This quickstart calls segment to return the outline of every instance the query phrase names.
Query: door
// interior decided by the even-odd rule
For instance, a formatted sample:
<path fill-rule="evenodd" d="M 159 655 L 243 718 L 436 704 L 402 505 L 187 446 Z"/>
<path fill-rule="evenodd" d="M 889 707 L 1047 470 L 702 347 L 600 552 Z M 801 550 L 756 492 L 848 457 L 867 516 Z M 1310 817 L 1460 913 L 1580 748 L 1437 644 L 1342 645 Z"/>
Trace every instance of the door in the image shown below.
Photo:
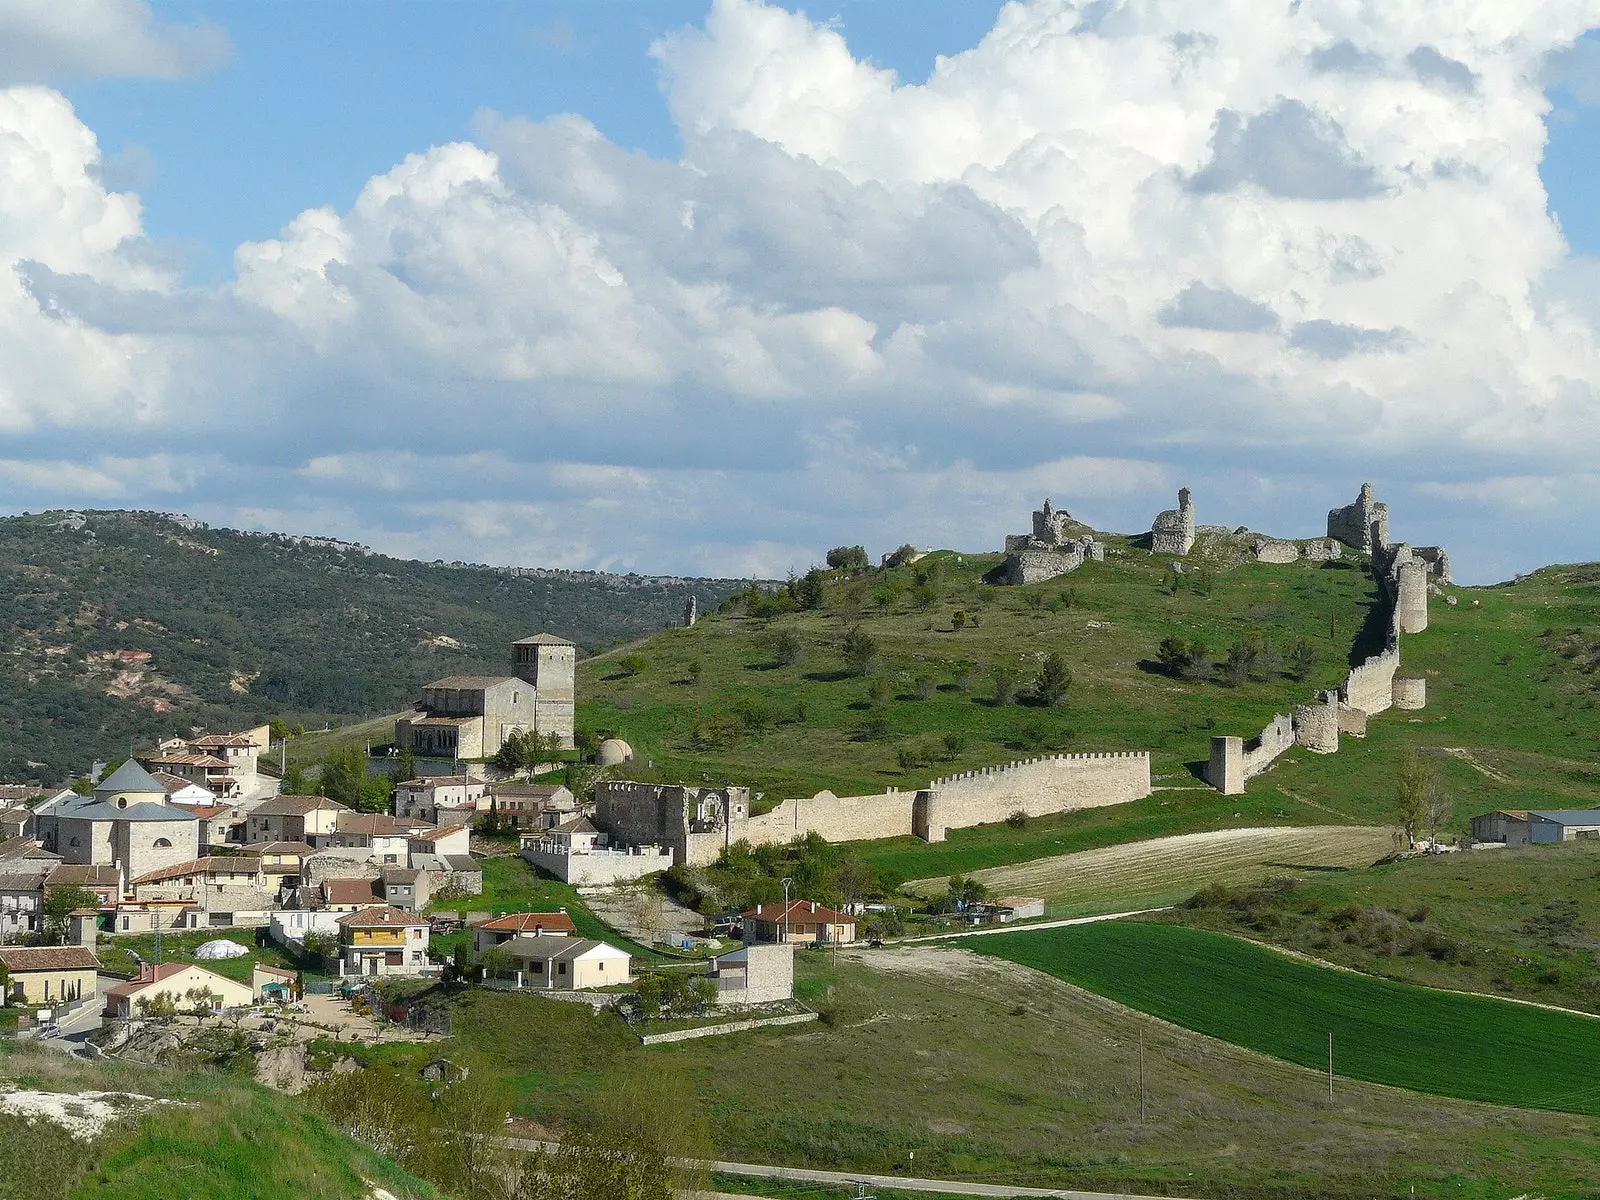
<path fill-rule="evenodd" d="M 380 960 L 377 956 L 369 956 L 366 960 L 366 974 L 370 976 L 376 976 L 379 974 Z"/>

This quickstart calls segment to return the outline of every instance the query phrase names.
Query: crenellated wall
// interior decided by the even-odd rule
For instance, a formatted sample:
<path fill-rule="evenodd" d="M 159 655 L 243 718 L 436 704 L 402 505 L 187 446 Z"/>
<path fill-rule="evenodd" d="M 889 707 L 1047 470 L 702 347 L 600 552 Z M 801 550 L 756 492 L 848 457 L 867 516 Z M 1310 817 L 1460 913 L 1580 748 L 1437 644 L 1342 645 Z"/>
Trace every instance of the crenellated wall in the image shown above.
<path fill-rule="evenodd" d="M 1027 760 L 933 780 L 927 788 L 925 829 L 916 831 L 928 841 L 940 841 L 945 830 L 1001 821 L 1018 812 L 1032 816 L 1119 804 L 1152 794 L 1149 752 L 1065 754 Z"/>

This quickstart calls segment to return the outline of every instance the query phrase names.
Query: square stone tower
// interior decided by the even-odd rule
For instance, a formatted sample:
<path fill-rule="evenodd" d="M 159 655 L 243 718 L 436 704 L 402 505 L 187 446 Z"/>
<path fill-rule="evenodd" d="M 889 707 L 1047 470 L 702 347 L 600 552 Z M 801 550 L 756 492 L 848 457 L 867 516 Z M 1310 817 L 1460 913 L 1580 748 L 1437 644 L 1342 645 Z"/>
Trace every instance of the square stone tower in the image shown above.
<path fill-rule="evenodd" d="M 553 732 L 561 735 L 563 747 L 570 748 L 574 743 L 576 649 L 574 643 L 545 632 L 515 641 L 512 646 L 515 676 L 532 685 L 535 691 L 535 730 L 543 736 Z"/>

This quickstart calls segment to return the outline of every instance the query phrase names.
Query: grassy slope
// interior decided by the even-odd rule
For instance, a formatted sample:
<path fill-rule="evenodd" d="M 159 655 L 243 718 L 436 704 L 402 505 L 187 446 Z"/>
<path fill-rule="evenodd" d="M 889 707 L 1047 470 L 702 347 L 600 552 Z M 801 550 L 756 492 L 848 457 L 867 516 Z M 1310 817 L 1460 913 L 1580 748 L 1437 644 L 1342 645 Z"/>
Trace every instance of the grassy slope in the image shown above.
<path fill-rule="evenodd" d="M 729 1159 L 890 1173 L 905 1170 L 910 1150 L 919 1175 L 1219 1197 L 1407 1196 L 1504 1197 L 1528 1190 L 1546 1197 L 1581 1195 L 1600 1167 L 1596 1123 L 1583 1117 L 1498 1109 L 1347 1082 L 1329 1111 L 1318 1074 L 1146 1019 L 1045 976 L 956 950 L 909 948 L 850 955 L 801 954 L 798 969 L 801 997 L 828 1014 L 829 1023 L 644 1049 L 617 1018 L 533 997 L 474 991 L 464 994 L 454 1020 L 457 1053 L 490 1055 L 516 1086 L 519 1113 L 556 1128 L 582 1115 L 611 1078 L 637 1064 L 687 1075 L 712 1121 L 719 1153 Z M 354 1054 L 413 1070 L 439 1047 L 360 1046 Z M 1139 1120 L 1138 1042 L 1145 1040 L 1148 1120 Z"/>
<path fill-rule="evenodd" d="M 1240 933 L 1371 973 L 1436 987 L 1492 992 L 1600 1013 L 1600 892 L 1600 844 L 1574 843 L 1417 858 L 1351 872 L 1307 875 L 1293 892 L 1240 904 L 1180 910 L 1170 919 Z M 1439 958 L 1407 949 L 1407 942 L 1432 933 L 1466 953 Z"/>
<path fill-rule="evenodd" d="M 1354 866 L 1367 866 L 1394 851 L 1394 831 L 1385 827 L 1323 826 L 1186 835 L 1059 856 L 978 872 L 976 876 L 998 896 L 1036 896 L 1047 900 L 1047 916 L 1064 917 L 1177 904 L 1208 883 L 1242 884 L 1287 871 L 1319 872 Z M 942 877 L 908 883 L 906 890 L 931 898 L 944 893 L 948 882 Z"/>
<path fill-rule="evenodd" d="M 1210 598 L 1185 590 L 1169 596 L 1160 588 L 1167 560 L 1110 540 L 1128 552 L 1048 583 L 1018 589 L 979 584 L 999 557 L 943 554 L 948 580 L 941 601 L 923 612 L 905 594 L 883 611 L 870 602 L 872 591 L 888 583 L 910 586 L 911 571 L 884 572 L 830 588 L 827 611 L 789 614 L 768 622 L 724 613 L 657 636 L 642 651 L 649 667 L 630 677 L 610 658 L 580 666 L 580 722 L 623 731 L 661 778 L 747 782 L 776 796 L 809 794 L 824 786 L 846 795 L 924 784 L 930 777 L 1049 750 L 1151 749 L 1156 773 L 1184 784 L 1195 780 L 1186 765 L 1205 758 L 1212 727 L 1258 730 L 1277 711 L 1343 676 L 1350 643 L 1373 593 L 1366 574 L 1353 568 L 1242 566 L 1219 575 Z M 1309 684 L 1282 678 L 1234 689 L 1180 681 L 1140 668 L 1167 633 L 1201 638 L 1219 650 L 1253 629 L 1268 633 L 1280 647 L 1306 636 L 1315 646 L 1320 664 Z M 1076 676 L 1069 706 L 1055 709 L 988 704 L 990 668 L 1005 663 L 1031 681 L 1039 656 L 1061 651 Z M 749 700 L 780 706 L 805 705 L 805 720 L 713 750 L 693 746 L 693 730 Z M 847 675 L 837 646 L 849 623 L 847 595 L 856 590 L 866 598 L 862 625 L 883 647 L 878 673 L 891 692 L 875 711 L 868 706 L 868 681 Z M 968 739 L 961 754 L 902 770 L 896 750 L 931 746 L 946 731 Z M 805 648 L 796 666 L 776 666 L 769 642 L 780 630 L 793 630 Z M 891 733 L 882 741 L 860 741 L 856 735 L 874 714 L 887 718 Z M 1069 588 L 1076 600 L 1071 608 L 1030 607 L 1027 599 L 1052 600 Z M 981 626 L 953 630 L 952 613 L 957 607 L 979 615 Z M 915 699 L 915 680 L 925 675 L 938 689 L 929 700 Z M 962 670 L 973 672 L 969 691 L 955 687 Z M 689 663 L 702 663 L 701 683 L 690 683 Z M 1330 614 L 1339 635 L 1330 640 Z"/>
<path fill-rule="evenodd" d="M 163 933 L 161 940 L 161 960 L 166 962 L 179 961 L 192 962 L 227 978 L 246 983 L 250 983 L 253 965 L 257 962 L 297 970 L 297 965 L 274 943 L 257 945 L 254 929 L 210 929 L 195 932 Z M 127 952 L 131 949 L 147 962 L 156 962 L 154 935 L 143 935 L 134 937 L 119 936 L 95 948 L 105 970 L 131 977 L 138 972 L 137 964 Z M 237 958 L 205 961 L 193 958 L 193 950 L 203 943 L 219 939 L 230 940 L 247 947 L 248 953 Z"/>
<path fill-rule="evenodd" d="M 0 1120 L 0 1194 L 11 1200 L 165 1200 L 174 1197 L 205 1197 L 209 1200 L 275 1200 L 287 1196 L 324 1200 L 361 1200 L 370 1194 L 369 1180 L 408 1200 L 436 1196 L 434 1191 L 341 1134 L 293 1100 L 238 1078 L 209 1072 L 177 1073 L 116 1062 L 89 1064 L 52 1051 L 7 1042 L 0 1047 L 0 1077 L 19 1087 L 51 1091 L 116 1090 L 169 1098 L 179 1103 L 157 1107 L 141 1117 L 111 1128 L 92 1147 L 57 1135 L 54 1126 L 30 1126 L 13 1119 Z"/>
<path fill-rule="evenodd" d="M 1099 925 L 974 939 L 974 949 L 1041 970 L 1173 1023 L 1307 1066 L 1326 1068 L 1329 1032 L 1335 1036 L 1335 1072 L 1353 1078 L 1477 1101 L 1600 1115 L 1600 1024 L 1589 1018 L 1415 987 L 1302 962 L 1222 934 L 1157 923 L 1111 922 Z"/>

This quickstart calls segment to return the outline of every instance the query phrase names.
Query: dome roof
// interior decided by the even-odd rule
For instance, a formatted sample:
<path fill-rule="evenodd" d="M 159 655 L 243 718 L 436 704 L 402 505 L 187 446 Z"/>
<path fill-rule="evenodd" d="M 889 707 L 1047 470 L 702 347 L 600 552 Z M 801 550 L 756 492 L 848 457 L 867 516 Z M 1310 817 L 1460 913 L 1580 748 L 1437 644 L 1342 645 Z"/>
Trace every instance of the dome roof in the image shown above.
<path fill-rule="evenodd" d="M 164 797 L 166 793 L 161 783 L 156 780 L 137 762 L 130 758 L 94 787 L 94 792 L 111 794 L 122 793 L 134 794 L 145 793 Z"/>
<path fill-rule="evenodd" d="M 630 744 L 619 738 L 610 738 L 602 742 L 598 748 L 595 762 L 601 766 L 617 765 L 630 761 L 634 758 L 634 751 Z"/>

